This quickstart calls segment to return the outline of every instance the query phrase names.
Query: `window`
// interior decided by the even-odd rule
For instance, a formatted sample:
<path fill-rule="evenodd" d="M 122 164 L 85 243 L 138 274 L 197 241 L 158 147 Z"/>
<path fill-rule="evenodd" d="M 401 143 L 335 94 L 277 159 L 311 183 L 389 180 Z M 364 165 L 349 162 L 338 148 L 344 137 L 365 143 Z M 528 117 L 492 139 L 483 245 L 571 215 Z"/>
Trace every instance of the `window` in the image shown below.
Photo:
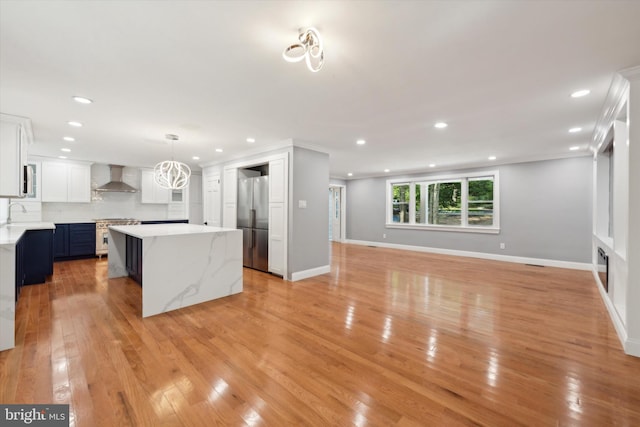
<path fill-rule="evenodd" d="M 482 177 L 480 178 L 470 178 L 468 181 L 468 226 L 493 226 L 493 199 L 494 185 L 493 177 Z"/>
<path fill-rule="evenodd" d="M 398 223 L 409 223 L 410 188 L 409 184 L 397 184 L 392 186 L 392 195 L 393 199 L 392 204 L 392 211 L 393 222 Z"/>
<path fill-rule="evenodd" d="M 388 215 L 387 226 L 403 228 L 429 228 L 462 231 L 497 232 L 499 228 L 497 207 L 498 171 L 492 171 L 459 176 L 443 176 L 423 177 L 410 180 L 388 180 Z"/>

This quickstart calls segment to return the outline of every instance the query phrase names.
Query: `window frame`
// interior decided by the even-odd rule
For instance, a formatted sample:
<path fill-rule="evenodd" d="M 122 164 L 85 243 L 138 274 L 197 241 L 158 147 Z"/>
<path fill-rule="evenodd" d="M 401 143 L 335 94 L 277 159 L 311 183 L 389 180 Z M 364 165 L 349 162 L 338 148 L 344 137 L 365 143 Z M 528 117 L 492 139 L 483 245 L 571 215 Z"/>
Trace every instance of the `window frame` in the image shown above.
<path fill-rule="evenodd" d="M 456 174 L 436 175 L 429 175 L 414 177 L 395 178 L 386 180 L 386 219 L 385 228 L 447 231 L 493 234 L 498 234 L 500 230 L 500 201 L 499 170 L 486 170 L 481 171 Z M 444 225 L 416 223 L 415 185 L 427 184 L 454 181 L 461 181 L 461 225 Z M 493 224 L 490 226 L 468 225 L 468 180 L 483 177 L 493 177 Z M 408 184 L 410 189 L 409 206 L 409 223 L 399 223 L 393 222 L 392 212 L 393 202 L 393 185 Z"/>

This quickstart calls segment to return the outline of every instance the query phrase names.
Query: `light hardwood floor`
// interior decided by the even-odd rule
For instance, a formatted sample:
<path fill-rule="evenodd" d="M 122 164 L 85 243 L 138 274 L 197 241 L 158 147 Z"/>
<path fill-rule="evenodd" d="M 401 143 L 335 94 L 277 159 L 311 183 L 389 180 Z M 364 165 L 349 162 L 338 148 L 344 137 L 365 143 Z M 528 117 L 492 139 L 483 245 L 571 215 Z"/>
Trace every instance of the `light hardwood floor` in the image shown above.
<path fill-rule="evenodd" d="M 318 425 L 444 426 L 471 425 L 502 426 L 640 426 L 640 359 L 624 355 L 590 272 L 548 268 L 351 245 L 332 244 L 332 274 L 293 283 L 260 272 L 245 270 L 244 293 L 142 320 L 140 287 L 130 279 L 106 280 L 107 261 L 94 259 L 56 263 L 54 275 L 49 283 L 25 287 L 17 308 L 17 348 L 0 353 L 0 403 L 70 403 L 73 426 L 105 426 Z"/>

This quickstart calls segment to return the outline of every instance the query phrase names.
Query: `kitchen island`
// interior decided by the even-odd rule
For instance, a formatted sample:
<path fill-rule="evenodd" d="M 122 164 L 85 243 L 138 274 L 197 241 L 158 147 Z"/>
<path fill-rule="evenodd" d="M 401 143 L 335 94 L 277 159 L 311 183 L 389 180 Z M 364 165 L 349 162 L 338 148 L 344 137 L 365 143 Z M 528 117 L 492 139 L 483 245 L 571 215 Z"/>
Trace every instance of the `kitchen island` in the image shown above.
<path fill-rule="evenodd" d="M 126 277 L 130 275 L 142 285 L 142 317 L 146 317 L 227 296 L 243 292 L 242 245 L 242 230 L 189 224 L 149 224 L 145 225 L 109 226 L 108 271 L 108 278 Z"/>

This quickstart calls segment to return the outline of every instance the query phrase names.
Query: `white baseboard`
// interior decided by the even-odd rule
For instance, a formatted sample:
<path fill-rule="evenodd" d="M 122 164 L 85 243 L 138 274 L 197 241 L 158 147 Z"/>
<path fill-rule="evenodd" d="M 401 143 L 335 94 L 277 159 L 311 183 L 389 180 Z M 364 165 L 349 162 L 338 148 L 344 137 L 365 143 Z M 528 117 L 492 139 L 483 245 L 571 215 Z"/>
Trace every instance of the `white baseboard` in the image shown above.
<path fill-rule="evenodd" d="M 592 272 L 602 299 L 613 323 L 614 328 L 624 349 L 625 353 L 640 357 L 640 343 L 637 343 L 637 348 L 628 338 L 627 331 L 621 318 L 613 303 L 607 294 L 600 282 L 596 269 L 592 266 Z M 635 347 L 635 353 L 634 353 L 627 347 Z"/>
<path fill-rule="evenodd" d="M 455 250 L 429 247 L 377 242 L 373 242 L 347 239 L 345 243 L 369 246 L 373 246 L 396 249 L 432 253 L 448 255 L 470 257 L 517 263 L 538 265 L 571 269 L 584 270 L 592 270 L 592 264 L 535 258 L 513 256 L 488 253 Z"/>
<path fill-rule="evenodd" d="M 637 357 L 640 357 L 640 342 L 639 340 L 631 339 L 627 339 L 624 344 L 624 349 L 626 354 Z"/>
<path fill-rule="evenodd" d="M 320 267 L 292 273 L 291 277 L 291 281 L 297 281 L 328 273 L 330 273 L 330 265 L 326 265 Z"/>

